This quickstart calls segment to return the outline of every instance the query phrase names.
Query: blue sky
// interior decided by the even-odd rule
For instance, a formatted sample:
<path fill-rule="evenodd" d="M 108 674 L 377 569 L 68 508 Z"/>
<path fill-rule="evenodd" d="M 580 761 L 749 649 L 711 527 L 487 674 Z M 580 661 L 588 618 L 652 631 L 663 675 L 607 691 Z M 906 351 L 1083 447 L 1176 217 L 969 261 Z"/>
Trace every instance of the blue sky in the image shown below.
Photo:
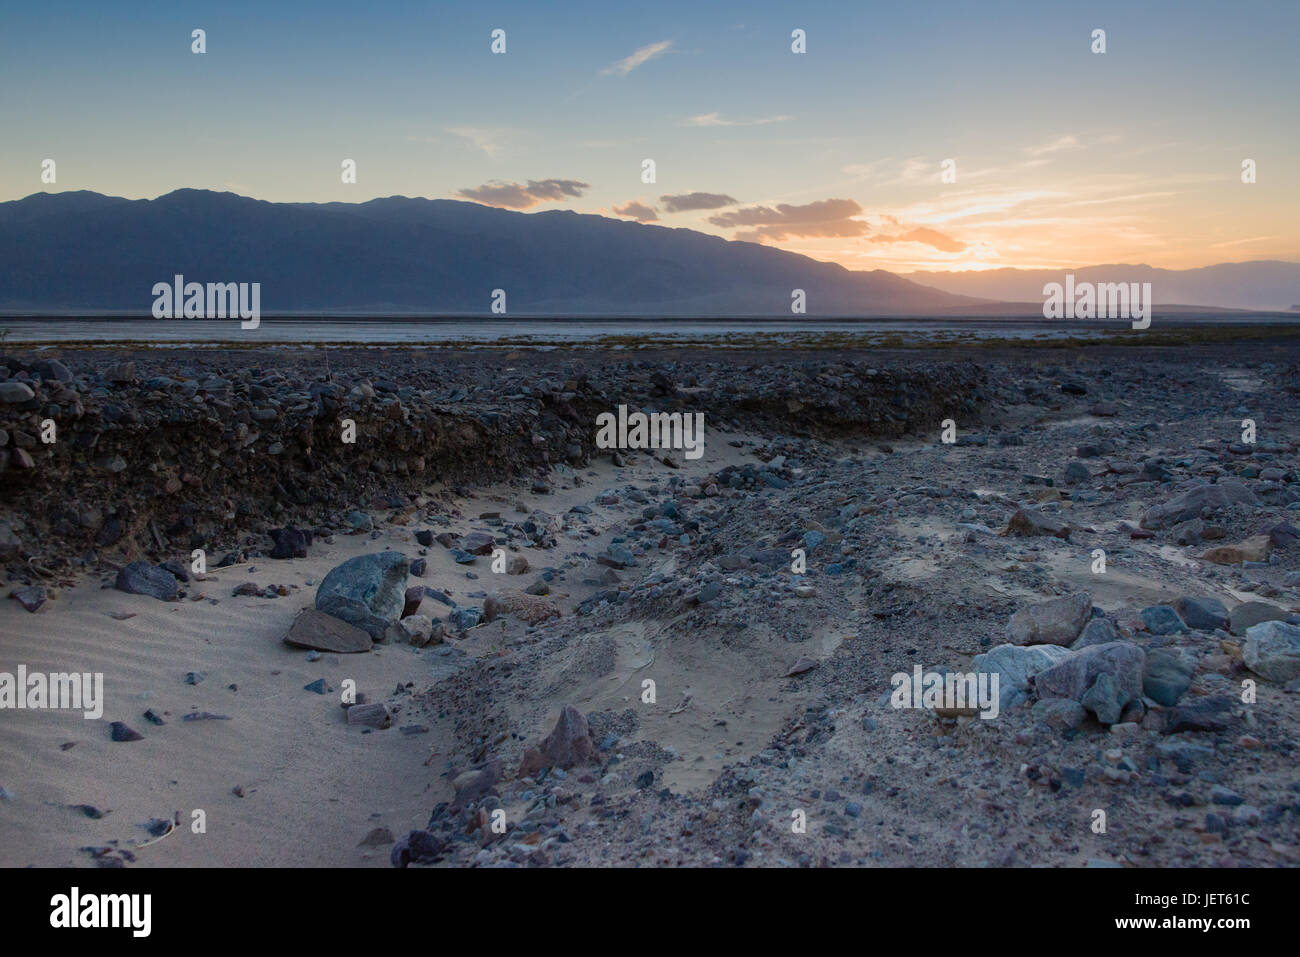
<path fill-rule="evenodd" d="M 648 217 L 733 238 L 757 239 L 857 268 L 976 268 L 1138 261 L 1174 267 L 1256 258 L 1300 259 L 1297 189 L 1300 2 L 1059 3 L 475 3 L 98 3 L 53 1 L 4 12 L 0 46 L 0 200 L 44 190 L 88 189 L 140 199 L 183 187 L 223 189 L 274 201 L 357 201 L 394 194 L 503 201 L 528 210 L 554 208 Z M 662 198 L 699 192 L 736 201 L 723 207 L 671 213 Z M 41 161 L 57 161 L 57 184 L 41 184 Z M 507 53 L 490 53 L 490 32 L 505 29 Z M 190 52 L 193 28 L 207 31 L 207 53 Z M 807 31 L 807 53 L 790 52 L 794 28 Z M 341 183 L 340 163 L 357 161 L 357 183 Z M 1106 30 L 1106 54 L 1091 53 L 1091 32 Z M 644 158 L 655 159 L 657 183 L 640 181 Z M 1256 160 L 1257 182 L 1241 183 L 1241 163 Z M 941 182 L 943 160 L 955 161 L 956 182 Z"/>

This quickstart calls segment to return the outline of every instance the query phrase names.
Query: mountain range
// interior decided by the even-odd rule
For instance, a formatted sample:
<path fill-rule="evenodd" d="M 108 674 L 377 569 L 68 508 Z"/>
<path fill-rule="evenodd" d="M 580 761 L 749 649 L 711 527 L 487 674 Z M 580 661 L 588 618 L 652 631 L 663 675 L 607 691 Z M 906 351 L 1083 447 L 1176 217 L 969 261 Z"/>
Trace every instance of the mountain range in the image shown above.
<path fill-rule="evenodd" d="M 259 282 L 262 313 L 333 313 L 491 315 L 493 290 L 504 290 L 506 316 L 790 316 L 793 290 L 804 289 L 809 316 L 972 315 L 997 302 L 1041 303 L 1043 282 L 1060 280 L 1062 273 L 1017 270 L 899 275 L 882 270 L 856 271 L 768 246 L 724 239 L 684 228 L 670 228 L 563 210 L 522 213 L 462 201 L 391 197 L 360 203 L 274 203 L 223 192 L 183 189 L 149 200 L 130 200 L 87 191 L 40 193 L 0 204 L 0 310 L 60 315 L 76 311 L 150 313 L 154 285 L 182 274 L 187 282 Z M 1300 302 L 1300 264 L 1260 261 L 1173 272 L 1142 266 L 1077 269 L 1076 278 L 1123 275 L 1124 281 L 1152 281 L 1155 302 L 1279 310 Z"/>
<path fill-rule="evenodd" d="M 914 272 L 905 274 L 905 278 L 952 293 L 1005 302 L 1043 302 L 1043 284 L 1062 281 L 1064 272 L 1074 273 L 1076 283 L 1150 282 L 1154 303 L 1272 311 L 1289 309 L 1300 302 L 1300 263 L 1270 260 L 1224 263 L 1184 270 L 1173 270 L 1141 265 L 1096 265 L 1067 270 L 1043 270 L 1003 269 L 956 272 Z"/>

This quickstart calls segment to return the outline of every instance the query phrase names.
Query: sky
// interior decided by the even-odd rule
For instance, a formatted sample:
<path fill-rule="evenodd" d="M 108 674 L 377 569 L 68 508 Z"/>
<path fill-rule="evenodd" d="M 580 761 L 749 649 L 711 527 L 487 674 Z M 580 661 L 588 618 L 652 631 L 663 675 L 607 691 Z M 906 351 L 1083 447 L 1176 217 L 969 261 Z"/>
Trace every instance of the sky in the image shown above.
<path fill-rule="evenodd" d="M 1126 261 L 1176 269 L 1255 259 L 1300 260 L 1300 61 L 1298 0 L 1207 2 L 897 2 L 359 3 L 316 0 L 103 3 L 45 0 L 0 12 L 0 202 L 42 191 L 87 190 L 147 199 L 184 187 L 224 190 L 271 201 L 352 202 L 393 195 L 472 200 L 530 212 L 561 207 L 770 244 L 856 269 L 927 270 L 1066 267 Z M 206 53 L 192 52 L 194 29 L 205 30 Z M 505 53 L 492 53 L 493 30 L 505 31 Z M 41 182 L 46 159 L 55 160 L 55 184 Z M 343 161 L 356 163 L 356 182 L 343 183 Z M 804 31 L 806 53 L 792 51 L 794 30 Z M 1105 30 L 1105 53 L 1093 52 L 1095 30 Z M 1245 161 L 1254 160 L 1255 183 L 1242 182 Z M 642 181 L 646 159 L 654 160 L 654 183 Z"/>

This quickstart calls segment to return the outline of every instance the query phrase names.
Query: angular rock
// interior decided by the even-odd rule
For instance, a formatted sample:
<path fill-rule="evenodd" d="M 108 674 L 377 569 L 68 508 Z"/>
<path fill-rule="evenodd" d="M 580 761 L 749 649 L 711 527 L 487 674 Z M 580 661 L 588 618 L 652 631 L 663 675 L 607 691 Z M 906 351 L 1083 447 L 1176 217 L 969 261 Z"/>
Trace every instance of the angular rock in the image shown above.
<path fill-rule="evenodd" d="M 1024 536 L 1050 536 L 1068 540 L 1071 531 L 1068 525 L 1043 512 L 1019 509 L 1012 515 L 1004 534 Z"/>
<path fill-rule="evenodd" d="M 1215 629 L 1228 629 L 1229 617 L 1226 607 L 1218 599 L 1207 597 L 1182 596 L 1175 600 L 1172 607 L 1189 627 L 1198 630 L 1211 631 Z"/>
<path fill-rule="evenodd" d="M 424 647 L 435 641 L 441 641 L 443 634 L 442 622 L 435 622 L 426 615 L 417 614 L 403 617 L 400 621 L 390 625 L 386 631 L 387 640 L 397 643 L 404 643 L 417 647 Z"/>
<path fill-rule="evenodd" d="M 1221 698 L 1204 698 L 1197 701 L 1169 709 L 1165 717 L 1164 734 L 1170 734 L 1188 732 L 1218 732 L 1227 730 L 1231 716 L 1231 699 Z"/>
<path fill-rule="evenodd" d="M 1092 607 L 1090 595 L 1085 592 L 1029 606 L 1018 611 L 1012 616 L 1007 625 L 1007 636 L 1010 643 L 1017 645 L 1050 644 L 1068 646 L 1076 640 L 1089 617 Z"/>
<path fill-rule="evenodd" d="M 1250 628 L 1262 622 L 1285 620 L 1288 616 L 1288 612 L 1284 609 L 1270 603 L 1253 601 L 1240 604 L 1232 609 L 1229 616 L 1229 629 L 1233 635 L 1244 636 Z"/>
<path fill-rule="evenodd" d="M 1115 627 L 1109 619 L 1094 617 L 1088 620 L 1078 638 L 1069 647 L 1073 650 L 1077 650 L 1094 645 L 1104 644 L 1119 640 L 1120 636 Z"/>
<path fill-rule="evenodd" d="M 1300 677 L 1300 627 L 1283 621 L 1271 620 L 1254 625 L 1248 629 L 1242 648 L 1243 661 L 1250 670 L 1271 681 L 1284 682 Z"/>
<path fill-rule="evenodd" d="M 1156 649 L 1148 652 L 1142 690 L 1146 696 L 1166 707 L 1174 707 L 1190 687 L 1195 665 L 1184 660 L 1182 656 L 1174 652 L 1162 649 Z"/>
<path fill-rule="evenodd" d="M 143 740 L 143 736 L 131 728 L 121 721 L 115 721 L 111 723 L 110 737 L 113 742 L 130 742 Z"/>
<path fill-rule="evenodd" d="M 1000 709 L 1004 710 L 1022 701 L 1029 686 L 1029 679 L 1040 672 L 1068 658 L 1072 654 L 1069 650 L 1053 645 L 1040 645 L 1024 647 L 1009 644 L 996 646 L 985 653 L 975 656 L 972 663 L 972 671 L 977 674 L 998 675 Z"/>
<path fill-rule="evenodd" d="M 1141 697 L 1146 656 L 1142 648 L 1128 642 L 1119 641 L 1103 645 L 1091 646 L 1070 654 L 1066 659 L 1034 676 L 1033 683 L 1040 697 L 1056 697 L 1082 701 L 1083 696 L 1101 674 L 1109 675 L 1124 704 Z"/>
<path fill-rule="evenodd" d="M 376 729 L 385 729 L 391 726 L 391 714 L 384 703 L 372 703 L 368 704 L 355 704 L 348 708 L 346 712 L 347 724 L 351 726 L 361 726 Z"/>
<path fill-rule="evenodd" d="M 115 583 L 115 588 L 126 593 L 145 595 L 163 601 L 170 601 L 178 595 L 179 583 L 171 573 L 142 561 L 137 561 L 124 566 L 118 573 Z"/>
<path fill-rule="evenodd" d="M 400 619 L 404 606 L 409 564 L 405 556 L 396 552 L 383 552 L 358 556 L 343 563 L 329 572 L 318 588 L 314 604 L 317 609 L 360 627 L 376 639 L 380 638 L 388 624 Z"/>
<path fill-rule="evenodd" d="M 1155 530 L 1166 528 L 1199 517 L 1206 510 L 1213 511 L 1235 504 L 1255 505 L 1259 503 L 1253 492 L 1238 480 L 1224 479 L 1216 484 L 1198 482 L 1162 505 L 1152 506 L 1145 512 L 1141 520 L 1142 527 Z"/>
<path fill-rule="evenodd" d="M 47 597 L 46 589 L 41 586 L 28 586 L 13 590 L 10 594 L 10 598 L 18 601 L 28 612 L 35 613 L 45 604 Z"/>
<path fill-rule="evenodd" d="M 1187 632 L 1188 628 L 1173 607 L 1166 605 L 1145 607 L 1141 612 L 1141 617 L 1149 632 L 1156 635 L 1167 635 Z"/>
<path fill-rule="evenodd" d="M 1119 722 L 1125 705 L 1132 699 L 1118 685 L 1115 679 L 1108 672 L 1101 672 L 1089 688 L 1080 698 L 1078 703 L 1085 709 L 1094 713 L 1099 723 L 1109 726 Z"/>
<path fill-rule="evenodd" d="M 312 543 L 313 536 L 312 532 L 289 527 L 272 530 L 271 535 L 274 545 L 269 557 L 276 559 L 307 558 L 308 554 L 308 548 Z"/>
<path fill-rule="evenodd" d="M 326 652 L 343 653 L 357 653 L 370 651 L 373 643 L 370 635 L 362 629 L 350 623 L 314 608 L 310 608 L 300 612 L 283 641 L 292 646 Z"/>
<path fill-rule="evenodd" d="M 611 543 L 603 554 L 598 556 L 596 561 L 600 564 L 617 569 L 621 569 L 636 565 L 635 556 L 625 547 L 617 543 Z"/>
<path fill-rule="evenodd" d="M 577 765 L 595 763 L 597 759 L 597 748 L 591 737 L 587 721 L 580 711 L 571 705 L 566 704 L 552 732 L 542 742 L 539 748 L 529 750 L 525 755 L 520 772 L 521 776 L 533 776 L 543 767 L 552 766 L 567 770 Z"/>
<path fill-rule="evenodd" d="M 462 538 L 459 544 L 462 550 L 474 555 L 486 555 L 491 553 L 495 546 L 495 540 L 493 535 L 482 532 L 472 532 Z"/>

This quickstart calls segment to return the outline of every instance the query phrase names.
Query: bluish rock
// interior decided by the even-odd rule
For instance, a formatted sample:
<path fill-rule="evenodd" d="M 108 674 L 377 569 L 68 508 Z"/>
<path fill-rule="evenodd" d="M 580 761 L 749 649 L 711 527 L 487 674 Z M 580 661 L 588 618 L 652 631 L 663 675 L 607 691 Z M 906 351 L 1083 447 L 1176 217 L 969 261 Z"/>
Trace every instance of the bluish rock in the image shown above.
<path fill-rule="evenodd" d="M 1222 602 L 1214 598 L 1204 597 L 1182 596 L 1175 600 L 1173 608 L 1186 624 L 1193 629 L 1211 631 L 1217 628 L 1227 629 L 1229 622 L 1228 611 Z"/>
<path fill-rule="evenodd" d="M 379 639 L 389 624 L 400 619 L 404 607 L 409 567 L 408 559 L 399 552 L 382 552 L 354 557 L 331 570 L 318 588 L 315 600 L 316 609 L 353 624 L 367 632 L 374 639 Z"/>
<path fill-rule="evenodd" d="M 163 601 L 170 601 L 178 595 L 179 584 L 172 574 L 161 568 L 152 566 L 148 562 L 138 561 L 124 566 L 118 573 L 115 583 L 117 589 L 128 593 L 145 595 Z"/>
<path fill-rule="evenodd" d="M 1188 632 L 1188 628 L 1172 606 L 1164 605 L 1145 607 L 1141 612 L 1141 616 L 1148 630 L 1154 635 L 1167 635 Z"/>
<path fill-rule="evenodd" d="M 1143 690 L 1145 695 L 1165 707 L 1174 707 L 1190 686 L 1194 668 L 1179 655 L 1168 650 L 1153 650 L 1147 654 L 1146 670 L 1143 682 Z"/>

